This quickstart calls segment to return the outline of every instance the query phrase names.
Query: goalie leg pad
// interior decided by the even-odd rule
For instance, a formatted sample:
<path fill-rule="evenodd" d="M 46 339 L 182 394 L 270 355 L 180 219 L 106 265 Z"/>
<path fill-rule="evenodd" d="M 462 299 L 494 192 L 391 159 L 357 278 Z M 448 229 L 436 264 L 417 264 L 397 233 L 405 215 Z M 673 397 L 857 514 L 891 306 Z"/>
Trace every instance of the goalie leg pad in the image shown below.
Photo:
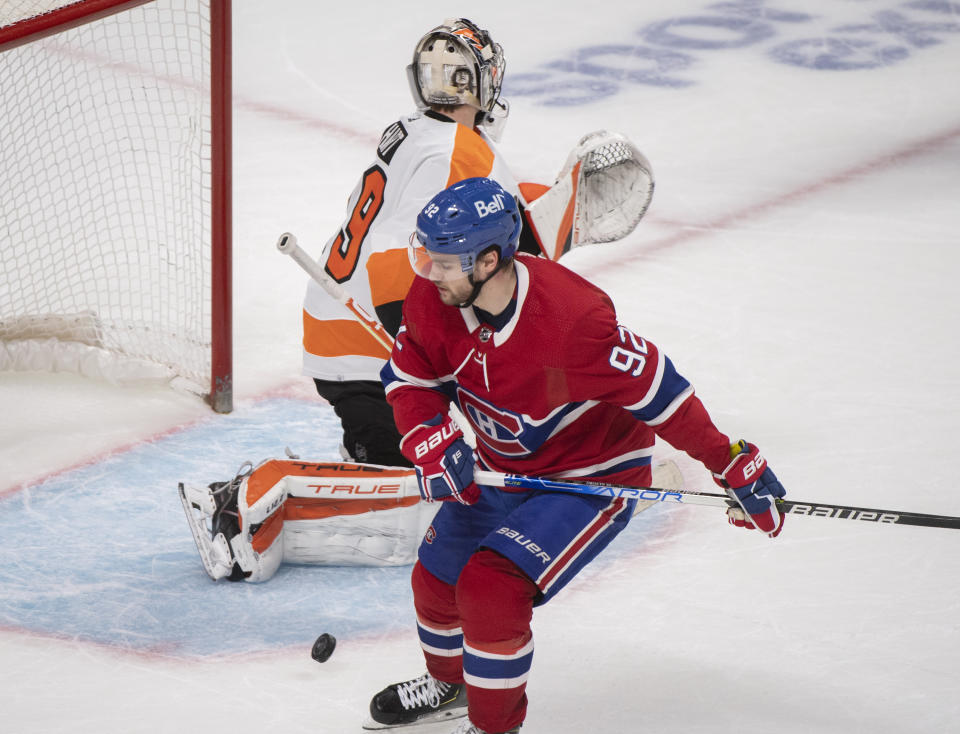
<path fill-rule="evenodd" d="M 414 469 L 345 462 L 327 463 L 286 462 L 289 497 L 285 506 L 284 561 L 320 565 L 388 566 L 409 564 L 415 560 L 417 546 L 438 507 L 421 502 Z"/>
<path fill-rule="evenodd" d="M 214 581 L 226 578 L 232 581 L 264 581 L 274 574 L 282 559 L 282 514 L 285 491 L 282 481 L 256 497 L 256 502 L 250 507 L 247 503 L 247 488 L 249 480 L 257 470 L 248 461 L 229 482 L 214 483 L 205 488 L 179 484 L 178 489 L 190 529 L 198 549 L 205 570 Z"/>
<path fill-rule="evenodd" d="M 413 563 L 420 540 L 439 506 L 421 502 L 414 469 L 344 462 L 317 463 L 294 460 L 268 460 L 241 473 L 230 482 L 199 488 L 180 485 L 180 496 L 204 566 L 210 578 L 258 582 L 270 579 L 282 562 L 322 565 L 386 566 Z M 229 496 L 230 513 L 224 509 Z"/>
<path fill-rule="evenodd" d="M 265 581 L 272 577 L 283 561 L 284 537 L 282 533 L 278 533 L 272 540 L 259 551 L 255 551 L 250 537 L 247 533 L 239 533 L 231 539 L 230 544 L 236 563 L 243 570 L 245 580 L 251 582 L 260 582 Z M 279 524 L 282 528 L 282 517 Z"/>

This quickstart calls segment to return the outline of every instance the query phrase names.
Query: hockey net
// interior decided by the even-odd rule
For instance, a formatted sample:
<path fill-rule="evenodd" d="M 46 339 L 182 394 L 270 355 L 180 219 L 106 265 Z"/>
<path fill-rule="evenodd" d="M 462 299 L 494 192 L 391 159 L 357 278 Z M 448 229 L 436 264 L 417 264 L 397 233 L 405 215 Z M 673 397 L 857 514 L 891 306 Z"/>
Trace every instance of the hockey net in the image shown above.
<path fill-rule="evenodd" d="M 228 412 L 232 401 L 230 313 L 230 0 L 7 0 L 0 5 L 0 211 L 0 369 L 74 370 L 120 382 L 158 378 L 208 396 L 215 410 Z"/>

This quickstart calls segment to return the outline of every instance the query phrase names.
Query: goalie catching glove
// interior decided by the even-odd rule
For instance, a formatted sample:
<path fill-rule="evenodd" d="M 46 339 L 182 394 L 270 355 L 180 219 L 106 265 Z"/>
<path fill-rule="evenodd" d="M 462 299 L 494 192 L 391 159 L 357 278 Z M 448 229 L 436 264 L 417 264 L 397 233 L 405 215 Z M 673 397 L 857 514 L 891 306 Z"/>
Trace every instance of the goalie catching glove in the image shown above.
<path fill-rule="evenodd" d="M 715 474 L 714 479 L 738 505 L 727 510 L 729 524 L 750 529 L 758 528 L 772 538 L 782 531 L 784 516 L 777 506 L 776 500 L 785 497 L 785 490 L 756 447 L 742 440 L 731 446 L 732 461 L 720 475 Z"/>
<path fill-rule="evenodd" d="M 455 500 L 466 505 L 473 505 L 480 496 L 480 491 L 473 479 L 475 461 L 472 450 L 464 439 L 463 433 L 451 417 L 438 413 L 434 418 L 415 427 L 404 436 L 400 445 L 401 452 L 414 465 L 421 495 L 427 502 Z"/>
<path fill-rule="evenodd" d="M 604 130 L 598 130 L 585 135 L 571 153 L 553 185 L 529 204 L 526 214 L 543 252 L 548 259 L 557 260 L 569 250 L 585 244 L 609 242 L 624 238 L 634 230 L 650 205 L 654 189 L 654 177 L 649 160 L 625 135 Z"/>

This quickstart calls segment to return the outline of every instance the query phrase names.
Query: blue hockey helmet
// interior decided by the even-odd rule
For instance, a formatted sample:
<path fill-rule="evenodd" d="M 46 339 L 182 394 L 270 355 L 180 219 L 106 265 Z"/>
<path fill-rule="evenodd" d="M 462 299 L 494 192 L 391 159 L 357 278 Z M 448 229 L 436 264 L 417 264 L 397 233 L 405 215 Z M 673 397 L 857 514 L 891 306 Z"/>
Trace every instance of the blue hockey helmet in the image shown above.
<path fill-rule="evenodd" d="M 418 275 L 437 280 L 450 280 L 472 273 L 477 257 L 492 246 L 498 246 L 501 263 L 516 254 L 523 221 L 515 198 L 494 180 L 475 176 L 456 183 L 434 196 L 421 211 L 417 218 L 417 228 L 411 239 L 410 257 L 414 270 Z M 459 268 L 449 266 L 451 258 L 443 256 L 458 256 Z"/>

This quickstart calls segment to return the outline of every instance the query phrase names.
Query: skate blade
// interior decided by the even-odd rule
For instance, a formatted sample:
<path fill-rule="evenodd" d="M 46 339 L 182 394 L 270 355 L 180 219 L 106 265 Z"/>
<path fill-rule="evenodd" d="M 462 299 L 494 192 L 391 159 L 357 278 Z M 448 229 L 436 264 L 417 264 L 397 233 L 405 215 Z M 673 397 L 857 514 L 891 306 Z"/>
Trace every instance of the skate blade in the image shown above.
<path fill-rule="evenodd" d="M 181 482 L 178 486 L 178 492 L 186 515 L 187 521 L 196 544 L 205 570 L 211 578 L 216 581 L 229 575 L 233 566 L 233 558 L 228 544 L 223 534 L 219 532 L 215 538 L 211 538 L 205 520 L 212 515 L 215 508 L 215 503 L 209 491 L 185 486 Z"/>
<path fill-rule="evenodd" d="M 379 723 L 368 717 L 362 725 L 363 730 L 370 731 L 388 730 L 388 729 L 401 731 L 405 734 L 438 734 L 439 730 L 436 725 L 459 719 L 467 715 L 467 706 L 462 706 L 422 717 L 416 721 L 408 724 L 392 725 L 386 725 Z"/>

